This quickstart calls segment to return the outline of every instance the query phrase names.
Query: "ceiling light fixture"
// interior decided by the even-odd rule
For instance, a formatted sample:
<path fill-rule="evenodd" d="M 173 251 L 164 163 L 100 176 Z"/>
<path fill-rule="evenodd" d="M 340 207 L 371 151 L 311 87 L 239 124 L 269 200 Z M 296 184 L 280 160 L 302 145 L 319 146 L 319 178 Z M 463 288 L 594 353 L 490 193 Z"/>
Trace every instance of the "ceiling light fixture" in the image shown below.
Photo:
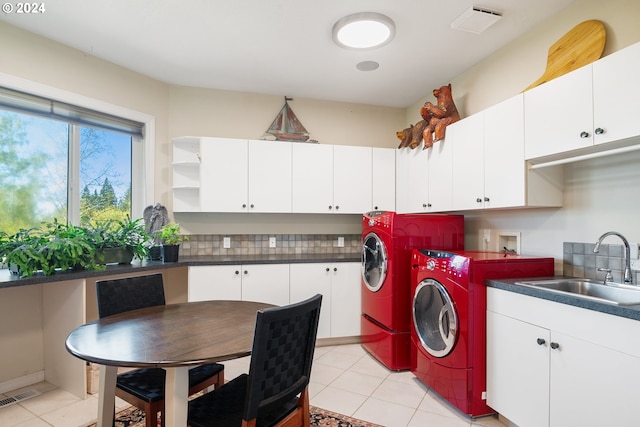
<path fill-rule="evenodd" d="M 333 40 L 341 47 L 356 49 L 370 49 L 382 46 L 390 42 L 395 37 L 395 26 L 393 21 L 387 16 L 373 12 L 362 12 L 349 15 L 342 18 L 335 23 L 333 27 Z"/>

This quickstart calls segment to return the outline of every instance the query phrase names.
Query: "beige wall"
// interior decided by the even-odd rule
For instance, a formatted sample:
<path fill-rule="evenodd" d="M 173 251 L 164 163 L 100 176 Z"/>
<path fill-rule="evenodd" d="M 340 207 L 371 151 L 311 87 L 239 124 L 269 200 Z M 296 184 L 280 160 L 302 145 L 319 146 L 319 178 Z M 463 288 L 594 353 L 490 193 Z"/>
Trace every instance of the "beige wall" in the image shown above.
<path fill-rule="evenodd" d="M 261 139 L 283 105 L 285 97 L 178 86 L 170 86 L 170 110 L 169 131 L 170 137 L 187 136 L 212 136 L 247 139 Z M 394 131 L 403 128 L 405 109 L 295 98 L 289 104 L 313 138 L 323 144 L 367 146 L 395 148 L 398 142 Z M 335 234 L 340 233 L 349 234 L 360 233 L 360 215 L 258 214 L 222 214 L 206 213 L 192 214 L 178 213 L 173 218 L 182 225 L 184 231 L 190 234 Z M 164 185 L 156 191 L 170 210 L 170 188 Z M 172 173 L 169 162 L 158 165 L 164 183 Z"/>
<path fill-rule="evenodd" d="M 480 230 L 492 230 L 492 236 L 498 230 L 521 232 L 521 247 L 524 254 L 556 257 L 556 273 L 562 273 L 562 243 L 566 241 L 593 242 L 604 232 L 614 230 L 623 233 L 630 242 L 640 242 L 640 229 L 637 212 L 640 212 L 640 198 L 636 196 L 640 187 L 640 154 L 636 152 L 572 164 L 564 166 L 564 203 L 561 209 L 542 209 L 465 212 L 465 246 L 469 249 L 495 249 L 494 243 L 485 244 L 480 237 Z M 588 19 L 599 19 L 604 23 L 607 33 L 604 56 L 640 41 L 640 2 L 635 0 L 593 1 L 579 0 L 544 24 L 452 80 L 454 97 L 463 117 L 480 111 L 520 92 L 543 73 L 549 46 L 576 25 Z M 426 100 L 432 100 L 432 96 L 428 96 L 407 110 L 407 117 L 418 117 L 417 112 Z M 605 243 L 620 244 L 616 238 L 608 238 Z"/>
<path fill-rule="evenodd" d="M 600 20 L 605 26 L 607 37 L 603 57 L 640 40 L 640 2 L 636 0 L 578 0 L 538 27 L 460 75 L 451 79 L 454 98 L 462 117 L 473 114 L 521 92 L 544 73 L 549 47 L 576 25 L 584 21 L 592 19 Z M 436 98 L 430 93 L 407 110 L 407 123 L 414 123 L 420 119 L 419 111 L 426 101 L 434 102 Z"/>

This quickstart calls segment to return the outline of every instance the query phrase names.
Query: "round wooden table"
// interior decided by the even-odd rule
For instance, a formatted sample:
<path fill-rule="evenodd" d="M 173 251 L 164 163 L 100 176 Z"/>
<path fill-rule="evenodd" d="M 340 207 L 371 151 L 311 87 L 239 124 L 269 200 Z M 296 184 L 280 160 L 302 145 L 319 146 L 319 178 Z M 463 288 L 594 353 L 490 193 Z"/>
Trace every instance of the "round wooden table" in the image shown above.
<path fill-rule="evenodd" d="M 216 300 L 158 306 L 136 310 L 108 317 L 80 326 L 70 333 L 66 340 L 66 349 L 78 358 L 101 365 L 100 378 L 100 399 L 98 419 L 98 427 L 111 426 L 114 412 L 115 386 L 118 367 L 159 367 L 167 369 L 165 397 L 165 422 L 167 427 L 177 426 L 185 427 L 187 418 L 188 384 L 188 369 L 195 365 L 222 361 L 246 356 L 251 353 L 257 311 L 274 305 L 256 302 Z"/>

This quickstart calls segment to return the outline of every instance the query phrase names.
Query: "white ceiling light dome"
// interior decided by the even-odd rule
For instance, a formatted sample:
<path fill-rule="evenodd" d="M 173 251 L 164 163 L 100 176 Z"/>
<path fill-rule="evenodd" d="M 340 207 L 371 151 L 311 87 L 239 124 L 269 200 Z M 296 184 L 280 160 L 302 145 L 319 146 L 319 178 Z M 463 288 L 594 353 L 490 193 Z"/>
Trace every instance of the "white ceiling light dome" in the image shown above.
<path fill-rule="evenodd" d="M 360 12 L 343 17 L 334 24 L 333 29 L 333 40 L 341 47 L 356 49 L 371 49 L 379 47 L 389 43 L 395 37 L 395 23 L 388 17 L 379 13 L 371 12 Z"/>

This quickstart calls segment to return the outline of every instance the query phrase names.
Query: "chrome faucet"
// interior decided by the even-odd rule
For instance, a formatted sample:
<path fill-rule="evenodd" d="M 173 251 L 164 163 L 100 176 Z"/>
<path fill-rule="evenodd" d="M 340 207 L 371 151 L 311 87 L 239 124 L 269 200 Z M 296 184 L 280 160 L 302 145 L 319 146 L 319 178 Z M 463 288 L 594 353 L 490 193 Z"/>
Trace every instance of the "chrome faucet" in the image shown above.
<path fill-rule="evenodd" d="M 625 248 L 625 259 L 624 282 L 631 284 L 632 280 L 630 264 L 630 246 L 626 238 L 621 234 L 617 232 L 613 231 L 609 231 L 600 236 L 595 244 L 593 252 L 598 253 L 601 242 L 607 237 L 611 235 L 617 236 L 623 241 Z"/>

